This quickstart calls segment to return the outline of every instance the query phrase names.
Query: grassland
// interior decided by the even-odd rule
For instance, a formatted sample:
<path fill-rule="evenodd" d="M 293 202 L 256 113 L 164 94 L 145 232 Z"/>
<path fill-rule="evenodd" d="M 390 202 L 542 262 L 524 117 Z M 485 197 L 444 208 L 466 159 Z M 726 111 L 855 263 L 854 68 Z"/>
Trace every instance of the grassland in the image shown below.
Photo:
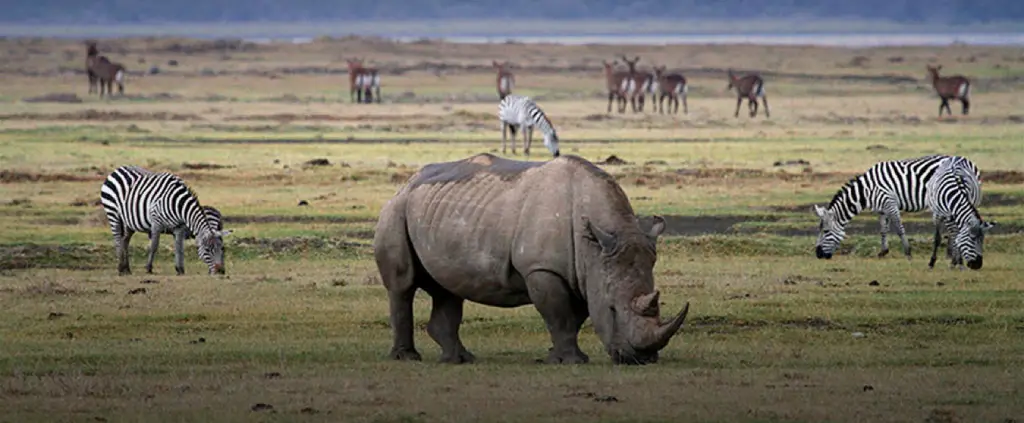
<path fill-rule="evenodd" d="M 301 45 L 262 45 L 157 38 L 102 40 L 100 50 L 130 67 L 126 96 L 102 100 L 87 95 L 80 41 L 2 39 L 0 103 L 0 309 L 0 421 L 318 421 L 397 422 L 484 421 L 725 422 L 1003 422 L 1024 420 L 1024 319 L 1022 285 L 1024 153 L 1020 90 L 1024 65 L 1019 49 L 969 46 L 850 49 L 813 47 L 476 45 L 346 38 Z M 594 362 L 566 368 L 536 364 L 550 343 L 542 321 L 531 307 L 504 310 L 468 305 L 462 337 L 480 362 L 462 367 L 435 364 L 439 351 L 421 330 L 416 336 L 424 363 L 398 363 L 384 359 L 390 344 L 387 307 L 369 246 L 378 210 L 410 174 L 423 164 L 500 150 L 491 59 L 515 62 L 520 91 L 536 97 L 560 130 L 563 151 L 598 162 L 622 184 L 639 215 L 665 214 L 671 226 L 660 242 L 656 279 L 667 311 L 691 301 L 691 320 L 654 366 L 612 367 L 588 324 L 580 341 Z M 815 224 L 809 205 L 826 203 L 844 181 L 877 161 L 933 153 L 965 154 L 981 167 L 985 187 L 981 213 L 1000 226 L 985 242 L 985 268 L 979 271 L 927 270 L 931 228 L 927 213 L 905 215 L 915 255 L 910 263 L 897 253 L 878 260 L 877 219 L 867 213 L 854 221 L 839 256 L 828 262 L 813 259 Z M 98 202 L 98 188 L 108 171 L 125 162 L 178 173 L 196 189 L 203 203 L 220 207 L 233 234 L 228 239 L 227 277 L 207 277 L 187 242 L 186 276 L 174 277 L 170 237 L 164 238 L 153 275 L 143 274 L 145 236 L 133 239 L 133 276 L 117 277 L 110 235 Z M 641 55 L 641 65 L 662 64 L 684 71 L 692 79 L 689 115 L 607 114 L 600 63 L 621 54 Z M 924 79 L 926 62 L 975 78 L 972 115 L 936 118 L 938 103 Z M 772 118 L 732 117 L 735 102 L 724 89 L 726 68 L 761 70 L 767 77 Z M 349 104 L 344 58 L 361 56 L 383 70 L 383 104 Z M 421 326 L 429 313 L 429 300 L 421 295 L 415 308 Z M 544 147 L 535 146 L 533 160 L 546 160 Z M 329 159 L 327 167 L 306 164 L 317 158 Z"/>

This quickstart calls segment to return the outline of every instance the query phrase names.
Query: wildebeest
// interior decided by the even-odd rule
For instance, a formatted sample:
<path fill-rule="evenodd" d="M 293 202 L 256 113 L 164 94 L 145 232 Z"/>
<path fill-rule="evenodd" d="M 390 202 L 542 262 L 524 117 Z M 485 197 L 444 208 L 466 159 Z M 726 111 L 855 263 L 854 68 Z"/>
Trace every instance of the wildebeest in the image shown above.
<path fill-rule="evenodd" d="M 743 99 L 747 99 L 750 113 L 750 117 L 755 117 L 758 109 L 757 98 L 760 97 L 764 105 L 765 116 L 770 118 L 770 112 L 764 88 L 764 80 L 759 74 L 748 74 L 738 78 L 734 73 L 732 69 L 728 69 L 728 84 L 726 90 L 735 88 L 737 96 L 737 102 L 734 116 L 738 117 L 739 110 Z"/>
<path fill-rule="evenodd" d="M 429 164 L 418 170 L 381 210 L 373 242 L 375 260 L 389 297 L 393 344 L 389 357 L 399 360 L 421 360 L 414 344 L 413 298 L 418 288 L 431 295 L 433 303 L 426 333 L 442 347 L 441 362 L 463 363 L 475 360 L 459 336 L 465 300 L 505 309 L 533 303 L 547 325 L 553 345 L 546 359 L 548 363 L 587 363 L 590 358 L 578 348 L 578 332 L 588 316 L 614 364 L 643 364 L 657 362 L 659 352 L 681 328 L 689 308 L 689 302 L 671 321 L 660 320 L 660 294 L 654 287 L 653 269 L 656 259 L 656 239 L 665 229 L 665 220 L 656 216 L 651 230 L 643 231 L 625 193 L 611 176 L 587 160 L 567 154 L 546 162 L 515 161 L 484 153 L 456 161 Z"/>
<path fill-rule="evenodd" d="M 952 115 L 949 100 L 960 100 L 962 104 L 962 115 L 968 115 L 970 104 L 970 81 L 965 77 L 961 75 L 956 75 L 941 77 L 939 75 L 942 65 L 934 66 L 926 65 L 933 87 L 940 98 L 939 115 L 941 118 L 944 107 L 949 115 Z"/>

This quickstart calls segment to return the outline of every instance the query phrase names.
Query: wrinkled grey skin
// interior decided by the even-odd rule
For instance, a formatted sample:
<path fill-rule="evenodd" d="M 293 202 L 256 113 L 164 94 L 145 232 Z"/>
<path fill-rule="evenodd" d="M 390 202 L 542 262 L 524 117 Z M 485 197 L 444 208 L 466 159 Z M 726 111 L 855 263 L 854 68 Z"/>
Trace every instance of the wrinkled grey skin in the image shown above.
<path fill-rule="evenodd" d="M 413 298 L 417 289 L 424 289 L 434 300 L 426 332 L 442 349 L 441 362 L 468 363 L 475 359 L 461 342 L 459 332 L 465 300 L 506 309 L 533 303 L 548 327 L 553 345 L 547 357 L 547 363 L 589 363 L 589 357 L 578 347 L 577 334 L 588 316 L 612 361 L 621 364 L 656 363 L 659 352 L 684 323 L 689 304 L 671 321 L 660 321 L 659 294 L 654 288 L 655 241 L 665 228 L 664 220 L 656 216 L 651 231 L 643 232 L 625 194 L 611 176 L 584 159 L 568 154 L 544 163 L 507 160 L 486 153 L 458 161 L 425 165 L 382 209 L 374 238 L 375 259 L 390 300 L 390 319 L 394 338 L 390 358 L 401 360 L 421 360 L 413 341 Z"/>

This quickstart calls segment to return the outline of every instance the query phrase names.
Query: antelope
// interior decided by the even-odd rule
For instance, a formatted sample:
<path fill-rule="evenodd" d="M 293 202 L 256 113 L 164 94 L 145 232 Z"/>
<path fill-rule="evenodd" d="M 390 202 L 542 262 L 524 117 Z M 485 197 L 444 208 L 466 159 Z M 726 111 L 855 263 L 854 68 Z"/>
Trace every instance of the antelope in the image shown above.
<path fill-rule="evenodd" d="M 98 59 L 98 55 L 99 53 L 95 42 L 87 42 L 87 56 L 85 62 L 85 67 L 88 79 L 89 86 L 88 93 L 91 94 L 96 91 L 97 78 L 92 69 L 93 65 Z"/>
<path fill-rule="evenodd" d="M 638 72 L 636 69 L 636 63 L 641 59 L 638 55 L 631 61 L 623 55 L 622 59 L 629 68 L 629 75 L 628 77 L 631 82 L 623 90 L 629 98 L 633 111 L 637 113 L 639 104 L 639 111 L 643 111 L 644 97 L 644 92 L 648 90 L 653 80 L 653 76 L 645 72 Z"/>
<path fill-rule="evenodd" d="M 631 82 L 628 72 L 619 71 L 615 71 L 614 68 L 618 63 L 617 61 L 608 62 L 603 60 L 606 82 L 606 87 L 608 91 L 608 113 L 611 113 L 613 100 L 618 100 L 618 109 L 619 113 L 624 113 L 626 106 L 626 88 Z"/>
<path fill-rule="evenodd" d="M 738 117 L 740 106 L 745 97 L 748 101 L 748 107 L 750 111 L 750 117 L 755 117 L 758 110 L 757 97 L 761 97 L 764 107 L 765 116 L 770 118 L 770 112 L 769 107 L 764 89 L 764 82 L 761 76 L 757 74 L 747 74 L 742 77 L 738 77 L 733 73 L 732 69 L 728 69 L 728 74 L 729 82 L 726 91 L 735 87 L 737 95 L 737 101 L 736 110 L 733 116 Z"/>
<path fill-rule="evenodd" d="M 679 101 L 681 96 L 684 110 L 684 114 L 688 114 L 687 97 L 688 87 L 686 78 L 679 73 L 665 74 L 666 67 L 664 65 L 659 67 L 655 66 L 654 71 L 655 81 L 653 85 L 653 90 L 658 97 L 654 107 L 661 113 L 665 113 L 662 103 L 668 96 L 670 109 L 675 105 L 674 110 L 670 110 L 670 113 L 678 113 Z"/>
<path fill-rule="evenodd" d="M 113 83 L 117 83 L 120 95 L 124 93 L 124 82 L 126 71 L 125 67 L 121 63 L 112 62 L 105 56 L 98 55 L 98 50 L 94 42 L 89 42 L 88 45 L 86 63 L 86 70 L 89 81 L 89 93 L 92 93 L 94 86 L 98 83 L 98 93 L 102 98 L 105 86 L 108 95 L 113 94 L 112 89 Z"/>
<path fill-rule="evenodd" d="M 515 84 L 515 77 L 507 68 L 511 65 L 507 61 L 502 64 L 492 60 L 493 67 L 497 69 L 496 86 L 500 101 L 502 100 L 507 96 L 512 93 L 512 90 Z"/>
<path fill-rule="evenodd" d="M 939 110 L 940 118 L 944 107 L 949 115 L 952 115 L 949 103 L 949 100 L 960 100 L 962 104 L 962 114 L 967 115 L 969 111 L 970 101 L 970 81 L 965 77 L 961 75 L 957 75 L 942 77 L 938 75 L 943 65 L 934 66 L 926 65 L 928 71 L 934 88 L 941 99 Z"/>
<path fill-rule="evenodd" d="M 379 104 L 381 100 L 380 95 L 380 80 L 378 68 L 367 68 L 362 65 L 362 59 L 347 59 L 349 71 L 350 87 L 350 100 L 352 99 L 353 93 L 358 102 L 362 103 L 364 98 L 364 92 L 367 103 L 371 103 L 375 95 Z"/>

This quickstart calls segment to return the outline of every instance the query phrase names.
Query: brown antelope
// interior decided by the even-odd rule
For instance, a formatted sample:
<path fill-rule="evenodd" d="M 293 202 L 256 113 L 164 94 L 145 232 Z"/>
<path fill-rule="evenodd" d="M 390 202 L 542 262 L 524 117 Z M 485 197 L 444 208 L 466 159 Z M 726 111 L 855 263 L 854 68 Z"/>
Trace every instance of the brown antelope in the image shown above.
<path fill-rule="evenodd" d="M 89 83 L 89 93 L 93 93 L 98 82 L 99 87 L 99 96 L 103 97 L 103 89 L 106 85 L 108 95 L 112 93 L 112 85 L 116 82 L 119 88 L 119 93 L 123 94 L 126 70 L 122 64 L 118 63 L 110 62 L 106 56 L 99 55 L 95 42 L 89 42 L 88 45 L 86 61 L 86 71 Z"/>
<path fill-rule="evenodd" d="M 606 87 L 608 91 L 608 114 L 612 109 L 612 104 L 613 100 L 617 100 L 619 113 L 624 113 L 626 106 L 626 93 L 625 88 L 630 81 L 628 72 L 619 71 L 615 71 L 614 67 L 618 64 L 617 60 L 610 63 L 606 61 L 602 61 L 604 66 L 606 81 Z"/>
<path fill-rule="evenodd" d="M 354 93 L 359 103 L 365 102 L 369 103 L 373 102 L 373 97 L 376 97 L 377 103 L 381 103 L 380 92 L 380 80 L 378 68 L 367 68 L 362 65 L 363 59 L 347 59 L 349 71 L 350 87 L 350 100 Z"/>
<path fill-rule="evenodd" d="M 652 101 L 656 100 L 653 107 L 661 113 L 665 113 L 662 103 L 667 96 L 669 99 L 670 113 L 678 113 L 680 99 L 681 97 L 684 110 L 684 114 L 688 114 L 687 97 L 688 88 L 686 78 L 679 73 L 665 74 L 666 66 L 654 66 L 654 73 L 655 79 L 651 90 L 658 98 L 652 97 Z M 674 110 L 671 109 L 673 104 L 675 105 Z"/>
<path fill-rule="evenodd" d="M 512 93 L 512 90 L 515 84 L 515 78 L 512 72 L 508 71 L 509 62 L 499 63 L 496 61 L 492 61 L 493 66 L 497 69 L 496 84 L 499 99 L 503 99 L 507 96 Z"/>
<path fill-rule="evenodd" d="M 641 59 L 637 55 L 632 61 L 622 55 L 622 59 L 626 64 L 629 70 L 629 82 L 623 90 L 629 99 L 633 112 L 643 111 L 644 97 L 645 91 L 648 91 L 653 79 L 653 75 L 645 72 L 640 72 L 636 70 L 636 63 Z"/>
<path fill-rule="evenodd" d="M 942 77 L 938 75 L 943 65 L 934 66 L 926 65 L 928 71 L 934 88 L 941 99 L 939 110 L 940 118 L 944 107 L 948 114 L 952 115 L 949 103 L 950 100 L 960 100 L 962 104 L 962 114 L 967 115 L 969 111 L 970 101 L 970 81 L 965 77 L 961 75 L 957 75 Z"/>
<path fill-rule="evenodd" d="M 113 94 L 112 89 L 113 84 L 117 83 L 120 95 L 124 93 L 124 86 L 126 71 L 125 67 L 121 63 L 112 62 L 105 56 L 98 55 L 98 51 L 94 42 L 90 42 L 88 46 L 86 62 L 90 86 L 90 93 L 93 92 L 92 88 L 98 81 L 99 89 L 99 97 L 103 96 L 105 86 L 108 95 Z"/>
<path fill-rule="evenodd" d="M 764 107 L 765 116 L 770 118 L 770 112 L 764 88 L 764 82 L 761 76 L 757 74 L 747 74 L 742 77 L 738 77 L 733 73 L 732 69 L 728 69 L 728 76 L 729 82 L 726 90 L 731 90 L 734 86 L 737 94 L 737 101 L 736 110 L 733 116 L 738 117 L 739 109 L 744 98 L 748 99 L 748 107 L 750 111 L 750 117 L 755 117 L 758 109 L 757 98 L 761 97 Z"/>
<path fill-rule="evenodd" d="M 91 94 L 96 91 L 97 78 L 92 69 L 94 63 L 98 58 L 98 50 L 95 42 L 87 42 L 87 56 L 85 62 L 85 67 L 88 79 L 89 86 L 88 93 Z"/>

